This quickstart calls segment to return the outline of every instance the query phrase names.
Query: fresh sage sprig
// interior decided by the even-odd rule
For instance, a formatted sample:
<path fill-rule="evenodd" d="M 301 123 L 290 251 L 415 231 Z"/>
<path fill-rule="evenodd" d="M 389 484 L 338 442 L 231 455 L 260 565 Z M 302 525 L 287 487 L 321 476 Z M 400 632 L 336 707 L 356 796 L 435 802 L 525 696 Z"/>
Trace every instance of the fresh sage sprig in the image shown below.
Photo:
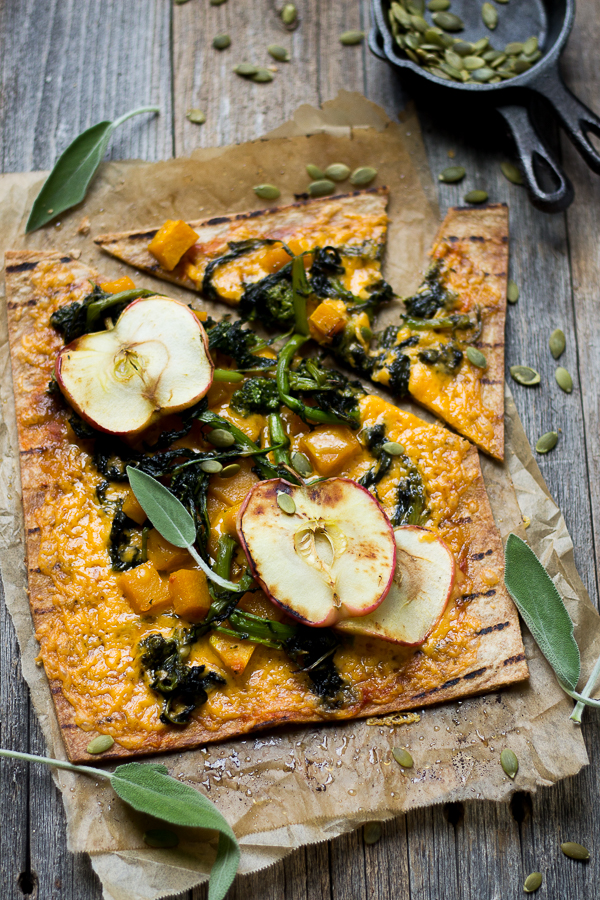
<path fill-rule="evenodd" d="M 45 225 L 57 216 L 81 202 L 85 197 L 90 183 L 106 152 L 111 135 L 118 127 L 130 117 L 146 112 L 155 113 L 159 112 L 159 107 L 149 106 L 133 110 L 113 121 L 102 121 L 82 132 L 63 152 L 57 161 L 33 204 L 26 226 L 27 234 Z"/>
<path fill-rule="evenodd" d="M 167 768 L 160 764 L 142 764 L 134 762 L 121 765 L 111 772 L 86 766 L 75 765 L 64 761 L 0 748 L 0 757 L 13 758 L 40 763 L 109 781 L 116 794 L 132 808 L 174 825 L 215 830 L 219 832 L 217 855 L 211 871 L 208 894 L 208 900 L 222 900 L 232 883 L 239 865 L 240 851 L 236 838 L 229 824 L 212 802 L 195 789 L 169 776 Z"/>
<path fill-rule="evenodd" d="M 244 588 L 216 574 L 195 550 L 196 530 L 193 518 L 183 505 L 168 489 L 152 476 L 128 465 L 126 470 L 133 493 L 153 525 L 166 541 L 178 547 L 187 549 L 190 554 L 209 579 L 224 589 L 235 592 L 241 592 Z"/>
<path fill-rule="evenodd" d="M 591 699 L 590 695 L 600 674 L 600 658 L 597 662 L 581 694 L 576 691 L 581 672 L 581 663 L 579 650 L 573 634 L 573 622 L 552 580 L 529 546 L 514 534 L 509 534 L 505 552 L 505 584 L 519 611 L 540 649 L 557 676 L 560 687 L 570 696 L 578 702 L 570 718 L 580 724 L 584 704 L 600 708 L 600 701 Z"/>

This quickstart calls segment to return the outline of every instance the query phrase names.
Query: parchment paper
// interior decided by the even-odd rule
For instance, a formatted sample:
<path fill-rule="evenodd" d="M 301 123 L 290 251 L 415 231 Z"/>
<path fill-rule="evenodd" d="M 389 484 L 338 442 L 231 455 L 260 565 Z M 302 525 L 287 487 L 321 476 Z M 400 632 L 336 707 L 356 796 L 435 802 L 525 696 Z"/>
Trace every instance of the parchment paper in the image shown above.
<path fill-rule="evenodd" d="M 531 791 L 578 772 L 588 761 L 579 727 L 568 720 L 573 704 L 563 693 L 529 635 L 524 636 L 531 677 L 528 683 L 486 696 L 418 711 L 419 722 L 394 726 L 371 720 L 274 731 L 197 750 L 160 757 L 172 774 L 208 793 L 233 826 L 242 846 L 241 872 L 257 871 L 305 844 L 329 839 L 372 819 L 383 820 L 418 806 L 471 799 L 506 800 L 515 789 Z M 84 205 L 24 240 L 23 224 L 44 176 L 40 172 L 0 177 L 0 248 L 36 247 L 69 251 L 108 276 L 123 274 L 126 268 L 100 253 L 91 242 L 94 234 L 154 224 L 168 218 L 189 218 L 259 207 L 250 187 L 263 180 L 279 184 L 284 202 L 307 187 L 303 168 L 309 161 L 323 166 L 335 161 L 375 165 L 391 192 L 391 226 L 384 274 L 402 295 L 416 287 L 438 221 L 434 193 L 415 116 L 409 113 L 399 125 L 359 95 L 345 93 L 319 111 L 303 106 L 292 121 L 261 141 L 235 147 L 198 151 L 190 158 L 154 164 L 127 162 L 104 164 Z M 91 853 L 94 868 L 102 880 L 106 900 L 151 900 L 187 890 L 205 879 L 214 858 L 215 840 L 210 833 L 179 829 L 181 843 L 176 850 L 150 850 L 141 839 L 151 820 L 129 810 L 108 788 L 67 772 L 54 772 L 67 811 L 69 848 Z M 481 457 L 495 519 L 504 539 L 511 530 L 525 536 L 554 579 L 574 620 L 586 675 L 600 651 L 600 620 L 575 569 L 571 541 L 562 515 L 550 497 L 521 426 L 510 393 L 506 393 L 507 457 L 503 465 Z M 0 387 L 3 419 L 0 423 L 0 551 L 6 598 L 21 648 L 23 671 L 48 744 L 49 755 L 65 757 L 44 670 L 35 664 L 37 650 L 27 600 L 16 436 L 4 305 L 0 325 Z M 499 766 L 499 754 L 508 745 L 520 759 L 520 773 L 513 785 Z M 394 746 L 407 747 L 415 759 L 415 768 L 405 777 L 390 755 Z M 89 236 L 77 232 L 84 216 L 92 223 Z M 137 284 L 156 287 L 150 276 L 134 275 Z M 191 295 L 169 285 L 168 293 L 190 300 Z M 406 403 L 406 407 L 427 419 L 425 411 Z M 521 516 L 531 521 L 525 532 Z"/>

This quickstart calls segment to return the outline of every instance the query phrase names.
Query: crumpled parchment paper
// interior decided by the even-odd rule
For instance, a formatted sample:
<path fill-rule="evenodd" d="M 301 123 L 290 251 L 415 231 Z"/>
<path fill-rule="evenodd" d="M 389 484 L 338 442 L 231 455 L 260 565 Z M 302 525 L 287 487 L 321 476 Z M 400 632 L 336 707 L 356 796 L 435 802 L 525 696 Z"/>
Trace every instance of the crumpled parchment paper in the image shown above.
<path fill-rule="evenodd" d="M 506 800 L 515 789 L 530 791 L 576 773 L 589 761 L 579 727 L 568 720 L 572 706 L 528 633 L 524 641 L 531 675 L 529 682 L 485 696 L 421 710 L 419 722 L 395 726 L 371 720 L 284 729 L 162 757 L 171 774 L 205 791 L 232 824 L 242 846 L 241 873 L 271 865 L 301 845 L 330 839 L 367 821 L 390 818 L 417 806 L 471 799 Z M 84 204 L 28 238 L 22 236 L 28 211 L 44 177 L 40 172 L 0 176 L 0 248 L 36 247 L 70 252 L 111 277 L 125 273 L 126 267 L 101 254 L 92 242 L 94 234 L 160 223 L 166 218 L 191 218 L 260 207 L 251 186 L 266 180 L 279 184 L 284 203 L 306 188 L 305 164 L 342 161 L 354 167 L 365 163 L 379 168 L 378 183 L 389 184 L 391 222 L 384 274 L 401 295 L 416 287 L 438 222 L 435 196 L 416 118 L 409 111 L 400 124 L 390 122 L 384 112 L 356 94 L 343 93 L 321 110 L 301 106 L 294 119 L 265 139 L 236 147 L 197 151 L 191 158 L 158 163 L 120 162 L 103 165 Z M 57 771 L 53 775 L 64 796 L 70 849 L 92 853 L 92 864 L 101 879 L 106 900 L 152 900 L 186 890 L 206 879 L 217 844 L 211 833 L 179 828 L 180 844 L 175 850 L 151 850 L 141 840 L 150 820 L 129 810 L 106 786 L 72 773 Z M 504 539 L 511 530 L 525 536 L 553 577 L 576 624 L 585 675 L 600 652 L 600 620 L 574 567 L 571 539 L 559 509 L 549 495 L 508 392 L 506 399 L 507 453 L 504 465 L 482 457 L 482 466 L 496 522 Z M 0 389 L 3 407 L 0 425 L 0 551 L 6 599 L 22 649 L 22 668 L 52 756 L 65 757 L 45 674 L 35 663 L 37 651 L 27 600 L 16 434 L 4 302 L 0 324 Z M 505 745 L 515 751 L 521 764 L 516 785 L 505 776 L 498 759 Z M 415 758 L 415 768 L 404 776 L 390 754 L 394 746 L 405 746 Z M 150 277 L 134 274 L 138 285 L 158 287 Z M 189 301 L 192 295 L 169 285 L 168 293 Z M 91 234 L 77 232 L 85 216 L 90 220 Z M 402 403 L 426 419 L 423 409 Z"/>

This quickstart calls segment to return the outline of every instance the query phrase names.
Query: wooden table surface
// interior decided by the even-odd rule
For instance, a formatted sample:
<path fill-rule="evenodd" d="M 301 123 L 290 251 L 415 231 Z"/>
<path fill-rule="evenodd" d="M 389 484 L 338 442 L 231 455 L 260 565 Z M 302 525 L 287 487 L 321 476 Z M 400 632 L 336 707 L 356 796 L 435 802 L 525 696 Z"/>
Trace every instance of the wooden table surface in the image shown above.
<path fill-rule="evenodd" d="M 218 7 L 201 0 L 173 6 L 169 0 L 1 0 L 0 5 L 0 171 L 48 169 L 78 132 L 101 119 L 111 119 L 138 105 L 160 104 L 162 114 L 151 121 L 139 116 L 120 129 L 111 145 L 110 157 L 158 160 L 188 153 L 197 147 L 251 140 L 285 121 L 302 102 L 316 105 L 335 96 L 339 88 L 360 91 L 395 115 L 402 104 L 402 89 L 395 75 L 363 46 L 342 48 L 337 39 L 342 30 L 369 27 L 368 0 L 296 0 L 302 23 L 290 36 L 276 17 L 283 0 L 231 0 Z M 520 285 L 521 299 L 508 313 L 507 364 L 525 363 L 541 371 L 544 387 L 533 390 L 511 385 L 531 442 L 549 429 L 561 431 L 557 449 L 539 460 L 544 477 L 565 514 L 581 576 L 597 604 L 597 555 L 600 550 L 600 406 L 598 399 L 600 360 L 600 178 L 589 171 L 566 140 L 558 139 L 563 161 L 576 187 L 576 201 L 565 214 L 545 215 L 531 208 L 524 189 L 509 184 L 500 173 L 499 161 L 511 154 L 510 146 L 500 122 L 427 109 L 423 98 L 416 97 L 433 176 L 448 164 L 448 150 L 469 174 L 460 186 L 439 185 L 442 212 L 474 187 L 487 189 L 491 200 L 510 203 L 511 233 L 510 276 Z M 592 764 L 577 777 L 532 796 L 518 792 L 510 805 L 476 802 L 419 810 L 384 825 L 381 842 L 366 847 L 360 832 L 298 851 L 268 871 L 237 880 L 229 896 L 246 900 L 318 900 L 393 900 L 508 900 L 523 896 L 523 878 L 536 869 L 545 875 L 539 896 L 554 900 L 583 900 L 597 895 L 600 800 L 600 715 L 587 709 L 583 731 Z M 87 857 L 67 852 L 63 804 L 46 768 L 5 761 L 0 766 L 0 899 L 11 900 L 25 896 L 48 900 L 99 900 L 102 892 Z M 20 672 L 18 647 L 4 604 L 0 610 L 0 746 L 43 754 L 44 742 Z M 579 0 L 575 26 L 563 59 L 563 72 L 570 87 L 599 113 L 600 2 Z M 230 71 L 239 60 L 267 61 L 265 46 L 276 41 L 291 48 L 293 58 L 269 85 L 248 84 Z M 558 326 L 567 334 L 567 350 L 560 362 L 574 374 L 574 393 L 566 397 L 553 381 L 555 364 L 547 348 L 549 334 Z M 593 858 L 587 866 L 564 858 L 558 845 L 568 839 L 590 846 Z M 221 54 L 211 48 L 212 37 L 220 31 L 230 32 L 234 46 Z M 188 122 L 184 113 L 191 107 L 203 108 L 208 120 L 201 128 Z M 190 893 L 185 900 L 205 898 L 205 887 Z"/>

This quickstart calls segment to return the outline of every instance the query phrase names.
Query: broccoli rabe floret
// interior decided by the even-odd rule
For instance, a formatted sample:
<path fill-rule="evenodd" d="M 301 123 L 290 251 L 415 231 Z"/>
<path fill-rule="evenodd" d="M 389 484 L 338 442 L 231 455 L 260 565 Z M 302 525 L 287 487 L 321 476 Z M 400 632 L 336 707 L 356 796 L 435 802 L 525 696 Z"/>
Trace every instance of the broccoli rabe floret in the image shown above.
<path fill-rule="evenodd" d="M 275 380 L 261 377 L 249 378 L 241 388 L 233 393 L 230 404 L 235 410 L 245 416 L 254 413 L 267 413 L 279 411 L 280 405 L 280 400 Z"/>

